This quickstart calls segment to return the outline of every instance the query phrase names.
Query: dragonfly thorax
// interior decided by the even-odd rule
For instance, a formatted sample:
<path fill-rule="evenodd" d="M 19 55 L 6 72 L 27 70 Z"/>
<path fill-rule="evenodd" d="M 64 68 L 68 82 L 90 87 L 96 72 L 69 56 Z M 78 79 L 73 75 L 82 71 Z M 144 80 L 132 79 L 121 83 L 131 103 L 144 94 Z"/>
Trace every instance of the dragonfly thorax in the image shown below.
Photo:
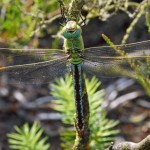
<path fill-rule="evenodd" d="M 63 29 L 61 34 L 64 38 L 64 45 L 65 53 L 66 51 L 69 55 L 68 59 L 69 58 L 72 64 L 78 64 L 82 62 L 82 60 L 80 56 L 80 52 L 84 49 L 84 46 L 82 36 L 82 31 L 80 26 L 75 23 L 77 22 L 73 21 L 69 21 Z"/>
<path fill-rule="evenodd" d="M 67 51 L 69 61 L 73 64 L 78 64 L 82 62 L 83 61 L 81 57 L 81 50 L 77 49 L 73 50 L 75 49 L 70 50 L 72 49 L 68 50 Z"/>

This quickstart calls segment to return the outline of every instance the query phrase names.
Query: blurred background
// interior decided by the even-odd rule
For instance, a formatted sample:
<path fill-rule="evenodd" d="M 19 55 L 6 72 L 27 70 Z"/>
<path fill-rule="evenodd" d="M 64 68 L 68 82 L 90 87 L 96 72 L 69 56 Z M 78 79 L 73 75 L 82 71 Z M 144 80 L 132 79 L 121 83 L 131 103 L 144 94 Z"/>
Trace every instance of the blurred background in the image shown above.
<path fill-rule="evenodd" d="M 60 25 L 61 17 L 60 7 L 57 0 L 13 0 L 15 1 L 7 0 L 0 0 L 0 47 L 17 48 L 26 49 L 30 48 L 57 49 L 57 48 L 62 49 L 63 41 L 62 39 L 58 39 L 57 34 L 61 30 L 62 26 Z M 59 135 L 62 124 L 61 119 L 62 115 L 53 110 L 51 100 L 55 99 L 50 93 L 50 83 L 41 83 L 37 85 L 15 84 L 9 84 L 10 80 L 6 76 L 2 75 L 0 82 L 0 150 L 9 150 L 8 143 L 7 133 L 14 132 L 13 126 L 16 125 L 20 127 L 27 121 L 31 126 L 35 120 L 39 121 L 44 130 L 43 136 L 48 135 L 49 136 L 48 140 L 51 144 L 51 149 L 56 150 L 60 150 L 60 139 Z M 107 35 L 115 44 L 139 42 L 142 41 L 150 40 L 150 5 L 149 1 L 142 1 L 138 0 L 132 1 L 123 1 L 119 0 L 115 1 L 102 1 L 86 0 L 84 5 L 82 14 L 85 19 L 86 17 L 85 25 L 82 27 L 84 44 L 85 44 L 85 48 L 108 45 L 101 36 L 101 34 Z M 150 134 L 150 102 L 149 97 L 146 91 L 143 87 L 137 80 L 129 78 L 99 78 L 101 85 L 98 89 L 104 89 L 105 91 L 103 107 L 107 112 L 107 118 L 121 121 L 116 128 L 120 130 L 120 132 L 115 138 L 116 142 L 126 141 L 139 142 L 149 134 Z M 28 61 L 27 56 L 20 56 L 23 62 Z M 70 1 L 68 0 L 64 0 L 65 5 L 68 6 Z M 6 66 L 2 59 L 0 61 L 1 66 Z M 9 60 L 13 60 L 14 58 L 10 56 Z"/>

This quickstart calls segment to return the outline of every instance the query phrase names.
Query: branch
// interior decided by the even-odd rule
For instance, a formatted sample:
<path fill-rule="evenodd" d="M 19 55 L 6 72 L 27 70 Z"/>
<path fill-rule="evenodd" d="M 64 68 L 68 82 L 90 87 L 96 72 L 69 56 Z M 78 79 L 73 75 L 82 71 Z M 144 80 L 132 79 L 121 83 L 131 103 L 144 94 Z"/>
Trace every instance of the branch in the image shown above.
<path fill-rule="evenodd" d="M 150 135 L 147 136 L 147 137 L 140 142 L 139 143 L 127 142 L 123 142 L 113 146 L 111 146 L 108 148 L 104 150 L 150 150 Z"/>
<path fill-rule="evenodd" d="M 75 20 L 73 21 L 79 22 L 79 20 L 81 15 L 81 11 L 83 6 L 85 2 L 84 0 L 72 0 L 71 5 L 69 8 L 68 12 L 68 16 L 67 20 Z"/>
<path fill-rule="evenodd" d="M 68 10 L 65 5 L 63 1 L 64 0 L 58 0 L 58 1 L 60 4 L 61 13 L 62 19 L 66 19 L 67 18 L 67 14 Z"/>
<path fill-rule="evenodd" d="M 51 23 L 58 18 L 61 17 L 59 13 L 58 15 L 55 16 L 49 19 L 50 20 L 42 21 L 40 22 L 38 27 L 37 28 L 37 29 L 30 33 L 30 37 L 34 36 L 34 35 L 40 31 L 41 29 L 46 28 L 46 25 Z"/>

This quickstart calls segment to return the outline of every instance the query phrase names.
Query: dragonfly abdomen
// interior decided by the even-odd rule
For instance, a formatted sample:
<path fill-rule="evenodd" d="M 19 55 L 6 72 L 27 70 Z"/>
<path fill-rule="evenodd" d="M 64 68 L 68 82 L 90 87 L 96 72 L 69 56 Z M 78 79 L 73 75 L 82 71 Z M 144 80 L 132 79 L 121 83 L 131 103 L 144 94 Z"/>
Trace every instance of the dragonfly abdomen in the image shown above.
<path fill-rule="evenodd" d="M 85 85 L 83 74 L 82 68 L 82 64 L 81 63 L 76 65 L 72 64 L 71 63 L 72 75 L 74 87 L 74 94 L 76 109 L 76 125 L 79 131 L 83 131 L 85 127 L 86 121 L 89 116 L 89 112 L 88 111 L 89 109 L 88 98 Z"/>

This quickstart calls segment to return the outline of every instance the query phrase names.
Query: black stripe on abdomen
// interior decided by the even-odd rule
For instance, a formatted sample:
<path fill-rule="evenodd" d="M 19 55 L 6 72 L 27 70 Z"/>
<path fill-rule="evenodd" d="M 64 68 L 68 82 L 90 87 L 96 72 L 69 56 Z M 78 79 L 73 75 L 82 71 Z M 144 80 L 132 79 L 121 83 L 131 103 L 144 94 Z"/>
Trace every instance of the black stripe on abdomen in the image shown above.
<path fill-rule="evenodd" d="M 82 65 L 80 64 L 76 65 L 73 65 L 74 69 L 73 68 L 74 73 L 73 74 L 74 90 L 75 90 L 74 93 L 75 100 L 76 106 L 77 123 L 78 128 L 81 129 L 82 129 L 83 125 L 83 107 L 82 92 L 83 92 L 82 89 L 83 91 L 82 86 L 82 73 L 81 69 L 79 65 Z"/>

